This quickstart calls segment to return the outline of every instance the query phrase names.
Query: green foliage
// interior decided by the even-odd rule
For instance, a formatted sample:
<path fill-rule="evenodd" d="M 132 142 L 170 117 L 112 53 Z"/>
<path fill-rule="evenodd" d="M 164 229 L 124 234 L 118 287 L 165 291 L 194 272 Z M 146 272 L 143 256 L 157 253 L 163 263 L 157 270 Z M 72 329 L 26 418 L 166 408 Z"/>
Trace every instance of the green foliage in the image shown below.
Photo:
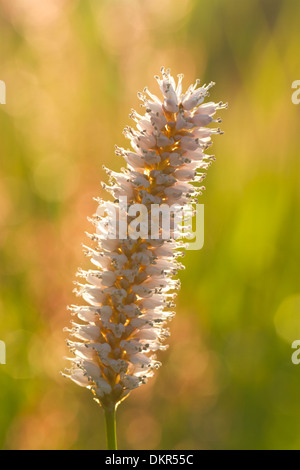
<path fill-rule="evenodd" d="M 0 2 L 1 46 L 0 52 L 1 76 L 7 87 L 7 104 L 0 107 L 0 208 L 2 228 L 0 234 L 1 262 L 0 340 L 5 341 L 7 350 L 6 365 L 0 365 L 0 448 L 50 449 L 73 448 L 105 448 L 104 416 L 86 391 L 64 381 L 58 374 L 64 366 L 63 356 L 67 354 L 62 329 L 70 318 L 64 307 L 73 302 L 72 283 L 77 266 L 85 263 L 80 244 L 86 242 L 83 231 L 91 229 L 85 217 L 92 214 L 96 206 L 91 197 L 101 195 L 99 181 L 105 177 L 101 164 L 117 169 L 124 163 L 114 155 L 114 144 L 124 145 L 123 128 L 129 121 L 130 107 L 138 107 L 136 93 L 146 85 L 156 91 L 154 76 L 164 64 L 175 74 L 184 72 L 186 85 L 199 76 L 203 82 L 216 81 L 210 97 L 215 101 L 229 101 L 229 110 L 222 112 L 224 136 L 215 136 L 213 149 L 218 161 L 209 169 L 202 201 L 205 205 L 205 246 L 200 252 L 187 252 L 175 319 L 171 326 L 170 348 L 163 356 L 163 367 L 148 386 L 134 392 L 118 409 L 119 449 L 211 449 L 300 449 L 299 423 L 300 367 L 291 363 L 291 341 L 300 338 L 299 240 L 300 236 L 299 211 L 299 109 L 291 100 L 291 83 L 299 78 L 300 58 L 299 2 L 256 0 L 183 0 L 102 0 L 66 1 L 56 9 L 56 2 L 48 1 L 30 2 L 22 8 L 18 2 Z"/>

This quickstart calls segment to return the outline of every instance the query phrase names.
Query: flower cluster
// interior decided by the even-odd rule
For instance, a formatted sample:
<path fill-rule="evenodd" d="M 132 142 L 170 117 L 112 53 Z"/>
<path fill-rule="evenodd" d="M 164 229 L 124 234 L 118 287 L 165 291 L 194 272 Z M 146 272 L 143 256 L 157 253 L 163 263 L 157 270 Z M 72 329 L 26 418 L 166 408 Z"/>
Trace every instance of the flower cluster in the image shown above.
<path fill-rule="evenodd" d="M 95 233 L 89 236 L 94 242 L 93 248 L 85 247 L 85 252 L 95 267 L 87 271 L 79 269 L 78 276 L 84 279 L 83 283 L 76 282 L 76 294 L 84 299 L 87 305 L 71 306 L 70 310 L 77 318 L 72 324 L 68 346 L 74 354 L 70 368 L 63 374 L 81 386 L 91 389 L 95 397 L 105 408 L 110 409 L 126 397 L 131 390 L 146 382 L 160 364 L 155 356 L 157 351 L 167 349 L 163 342 L 169 333 L 165 323 L 174 316 L 174 299 L 180 283 L 174 277 L 182 266 L 178 259 L 183 244 L 174 237 L 167 240 L 162 238 L 154 239 L 150 235 L 132 238 L 128 236 L 128 222 L 120 238 L 121 227 L 119 222 L 116 238 L 108 238 L 111 214 L 120 212 L 119 203 L 121 197 L 125 197 L 127 202 L 125 209 L 130 215 L 130 207 L 137 203 L 143 204 L 151 214 L 151 204 L 184 205 L 196 201 L 204 187 L 193 183 L 201 183 L 205 176 L 205 171 L 215 158 L 204 153 L 211 143 L 211 135 L 221 133 L 220 129 L 206 127 L 212 122 L 221 122 L 214 118 L 216 111 L 225 107 L 224 103 L 204 102 L 213 83 L 201 86 L 198 81 L 185 92 L 181 91 L 183 75 L 179 75 L 177 85 L 167 69 L 162 68 L 162 78 L 156 77 L 163 96 L 162 101 L 146 89 L 138 95 L 145 110 L 144 116 L 133 110 L 131 116 L 137 128 L 126 127 L 124 133 L 131 143 L 132 151 L 116 147 L 116 154 L 123 157 L 127 165 L 119 174 L 106 169 L 111 183 L 102 186 L 113 196 L 113 201 L 98 200 L 98 210 L 91 220 L 95 227 Z"/>

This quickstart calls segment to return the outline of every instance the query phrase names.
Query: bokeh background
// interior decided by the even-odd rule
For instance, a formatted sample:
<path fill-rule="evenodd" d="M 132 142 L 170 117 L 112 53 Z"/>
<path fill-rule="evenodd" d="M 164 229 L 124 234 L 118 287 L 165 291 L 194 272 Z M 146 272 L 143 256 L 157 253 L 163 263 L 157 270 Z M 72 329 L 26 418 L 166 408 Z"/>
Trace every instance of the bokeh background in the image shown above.
<path fill-rule="evenodd" d="M 106 179 L 102 163 L 119 170 L 123 161 L 114 155 L 114 144 L 128 146 L 121 131 L 129 122 L 130 108 L 139 106 L 136 94 L 146 86 L 157 93 L 157 84 L 153 77 L 163 64 L 175 74 L 184 72 L 186 87 L 198 77 L 204 82 L 216 81 L 210 99 L 229 101 L 229 109 L 222 112 L 224 136 L 215 138 L 213 149 L 218 161 L 210 168 L 206 183 L 207 190 L 201 201 L 205 204 L 205 247 L 200 251 L 187 252 L 176 316 L 171 325 L 170 349 L 160 356 L 163 366 L 149 384 L 134 392 L 118 409 L 118 436 L 120 449 L 300 449 L 300 367 L 291 363 L 291 342 L 300 338 L 299 243 L 300 239 L 299 130 L 300 107 L 291 102 L 292 82 L 300 78 L 300 2 L 295 0 L 0 0 L 0 79 L 7 83 L 7 103 L 0 106 L 0 233 L 1 261 L 0 337 L 7 345 L 7 365 L 0 365 L 0 449 L 105 449 L 104 417 L 90 393 L 63 379 L 58 372 L 66 366 L 64 358 L 67 354 L 63 329 L 71 320 L 65 306 L 74 302 L 73 281 L 77 266 L 87 263 L 80 248 L 90 227 L 85 217 L 92 215 L 97 204 L 91 198 L 101 194 L 100 181 Z"/>

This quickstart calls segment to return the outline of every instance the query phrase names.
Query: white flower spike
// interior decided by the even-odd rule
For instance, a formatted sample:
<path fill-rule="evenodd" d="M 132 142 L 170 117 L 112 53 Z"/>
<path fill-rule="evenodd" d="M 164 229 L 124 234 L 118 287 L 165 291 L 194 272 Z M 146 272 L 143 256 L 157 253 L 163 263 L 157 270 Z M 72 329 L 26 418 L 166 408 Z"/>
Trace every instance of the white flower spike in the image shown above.
<path fill-rule="evenodd" d="M 204 153 L 211 143 L 211 135 L 222 133 L 219 128 L 206 128 L 211 123 L 221 121 L 214 118 L 216 111 L 227 107 L 222 103 L 204 102 L 213 83 L 199 87 L 199 81 L 189 87 L 186 93 L 182 93 L 182 75 L 178 76 L 177 86 L 169 70 L 161 68 L 162 78 L 156 77 L 163 96 L 162 101 L 145 89 L 139 96 L 146 113 L 142 116 L 133 110 L 130 116 L 136 123 L 136 129 L 126 128 L 123 133 L 130 140 L 133 151 L 116 147 L 116 154 L 123 157 L 127 165 L 119 174 L 106 169 L 111 184 L 102 186 L 114 197 L 114 202 L 98 200 L 99 205 L 95 216 L 91 220 L 96 228 L 95 234 L 90 236 L 95 243 L 93 248 L 86 247 L 86 255 L 90 257 L 95 269 L 87 271 L 79 270 L 78 276 L 85 279 L 86 284 L 77 283 L 76 294 L 84 299 L 85 305 L 69 307 L 80 323 L 72 322 L 72 328 L 67 330 L 73 339 L 67 343 L 74 356 L 71 360 L 71 367 L 63 374 L 79 385 L 91 390 L 96 400 L 107 410 L 112 410 L 135 388 L 146 383 L 160 365 L 154 353 L 167 348 L 163 343 L 168 334 L 165 323 L 173 317 L 174 300 L 180 283 L 172 278 L 182 266 L 177 260 L 182 243 L 174 239 L 154 239 L 147 235 L 147 226 L 142 224 L 146 232 L 136 239 L 128 237 L 133 206 L 142 203 L 151 213 L 151 204 L 184 205 L 193 202 L 204 188 L 190 184 L 201 181 L 206 175 L 202 173 L 215 158 Z M 106 236 L 111 225 L 111 215 L 121 213 L 119 202 L 121 197 L 126 198 L 125 212 L 129 217 L 124 230 L 120 223 L 116 230 L 116 235 L 112 240 Z"/>

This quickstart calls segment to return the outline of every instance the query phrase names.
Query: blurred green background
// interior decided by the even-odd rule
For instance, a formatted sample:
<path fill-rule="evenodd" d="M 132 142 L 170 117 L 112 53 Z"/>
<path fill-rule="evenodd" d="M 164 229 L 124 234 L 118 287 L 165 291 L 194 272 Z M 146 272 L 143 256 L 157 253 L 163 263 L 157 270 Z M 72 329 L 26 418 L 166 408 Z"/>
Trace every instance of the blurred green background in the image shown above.
<path fill-rule="evenodd" d="M 122 134 L 131 107 L 138 107 L 137 93 L 146 85 L 157 93 L 157 84 L 153 77 L 163 65 L 171 68 L 173 74 L 184 73 L 186 87 L 198 77 L 204 82 L 216 81 L 210 99 L 229 101 L 229 110 L 222 112 L 224 136 L 215 138 L 213 149 L 218 161 L 209 169 L 206 185 L 207 190 L 201 201 L 205 204 L 205 245 L 201 251 L 187 253 L 175 318 L 171 324 L 170 349 L 159 356 L 164 365 L 149 383 L 134 392 L 118 409 L 118 436 L 120 449 L 300 449 L 300 367 L 291 363 L 291 342 L 300 338 L 299 240 L 300 165 L 299 122 L 300 107 L 291 103 L 292 82 L 300 78 L 300 2 L 295 0 L 71 0 L 0 0 L 0 79 L 7 83 L 7 103 L 0 106 L 0 172 L 1 260 L 0 338 L 7 344 L 7 365 L 0 365 L 0 449 L 105 449 L 104 416 L 89 392 L 65 381 L 58 373 L 66 364 L 64 357 L 67 353 L 63 328 L 70 320 L 66 305 L 74 302 L 72 281 L 77 267 L 86 263 L 80 247 L 90 226 L 86 219 L 96 208 L 92 197 L 101 195 L 100 181 L 106 178 L 102 163 L 119 170 L 123 162 L 114 155 L 114 144 L 128 146 Z"/>

